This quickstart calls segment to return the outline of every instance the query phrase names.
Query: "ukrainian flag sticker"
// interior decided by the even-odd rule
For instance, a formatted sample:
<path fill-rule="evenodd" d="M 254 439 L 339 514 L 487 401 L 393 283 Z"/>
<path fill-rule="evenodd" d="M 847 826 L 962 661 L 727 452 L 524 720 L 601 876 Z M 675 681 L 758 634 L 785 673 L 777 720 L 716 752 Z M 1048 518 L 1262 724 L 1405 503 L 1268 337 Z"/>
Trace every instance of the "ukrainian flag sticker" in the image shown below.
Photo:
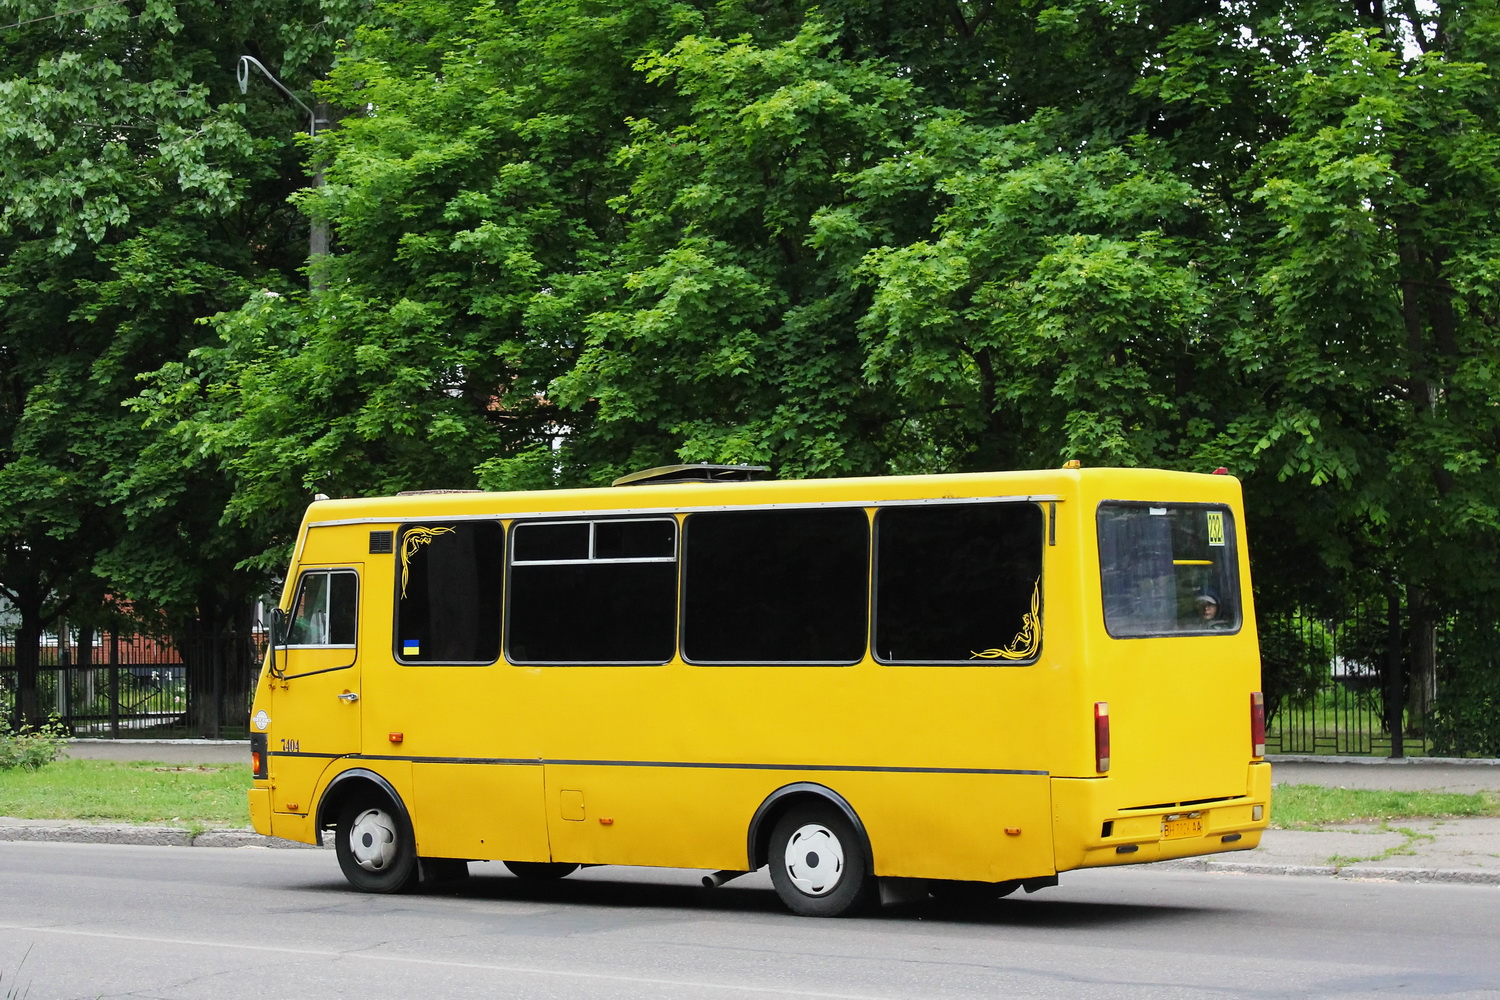
<path fill-rule="evenodd" d="M 402 645 L 402 652 L 404 657 L 413 657 L 420 656 L 421 651 L 420 644 L 420 640 L 414 639 L 404 639 Z"/>

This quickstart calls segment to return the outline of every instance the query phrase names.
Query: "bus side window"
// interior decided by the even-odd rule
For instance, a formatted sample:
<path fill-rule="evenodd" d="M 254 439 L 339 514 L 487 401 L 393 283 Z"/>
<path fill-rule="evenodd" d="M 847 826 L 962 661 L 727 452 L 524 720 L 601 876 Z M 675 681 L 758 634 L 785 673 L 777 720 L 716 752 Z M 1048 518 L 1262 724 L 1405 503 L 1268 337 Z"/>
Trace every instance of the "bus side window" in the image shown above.
<path fill-rule="evenodd" d="M 397 577 L 395 654 L 399 662 L 411 664 L 442 663 L 489 664 L 499 658 L 501 587 L 503 568 L 504 528 L 491 520 L 403 526 L 399 536 Z"/>
<path fill-rule="evenodd" d="M 358 582 L 353 571 L 320 571 L 306 571 L 302 576 L 293 606 L 292 621 L 287 642 L 288 646 L 353 646 L 356 642 L 357 605 Z"/>
<path fill-rule="evenodd" d="M 662 664 L 671 659 L 675 648 L 677 577 L 677 522 L 668 516 L 555 521 L 517 521 L 513 527 L 505 644 L 510 662 L 530 664 Z"/>
<path fill-rule="evenodd" d="M 1033 503 L 963 503 L 882 508 L 876 515 L 876 570 L 874 652 L 879 661 L 897 663 L 1031 663 L 1039 653 L 1041 640 L 1040 596 L 1045 520 L 1041 507 Z"/>
<path fill-rule="evenodd" d="M 869 520 L 863 508 L 843 508 L 692 512 L 685 521 L 683 590 L 683 657 L 693 663 L 753 664 L 758 663 L 852 664 L 863 658 L 866 649 L 869 553 Z"/>

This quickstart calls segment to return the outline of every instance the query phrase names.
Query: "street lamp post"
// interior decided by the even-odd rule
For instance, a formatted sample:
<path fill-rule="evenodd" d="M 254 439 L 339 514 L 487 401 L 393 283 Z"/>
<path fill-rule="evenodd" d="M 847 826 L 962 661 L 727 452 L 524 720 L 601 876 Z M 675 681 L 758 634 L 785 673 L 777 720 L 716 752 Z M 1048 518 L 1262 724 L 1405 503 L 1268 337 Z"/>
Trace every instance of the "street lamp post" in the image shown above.
<path fill-rule="evenodd" d="M 320 126 L 327 128 L 329 120 L 308 106 L 283 84 L 257 59 L 248 55 L 242 55 L 237 66 L 237 81 L 242 95 L 247 93 L 252 68 L 258 71 L 288 100 L 297 105 L 309 118 L 308 133 L 310 137 L 316 137 Z M 309 247 L 309 262 L 329 252 L 329 232 L 326 224 L 314 219 L 310 224 Z M 324 171 L 319 167 L 312 180 L 316 188 L 324 185 Z M 316 288 L 316 281 L 310 274 L 310 280 Z"/>

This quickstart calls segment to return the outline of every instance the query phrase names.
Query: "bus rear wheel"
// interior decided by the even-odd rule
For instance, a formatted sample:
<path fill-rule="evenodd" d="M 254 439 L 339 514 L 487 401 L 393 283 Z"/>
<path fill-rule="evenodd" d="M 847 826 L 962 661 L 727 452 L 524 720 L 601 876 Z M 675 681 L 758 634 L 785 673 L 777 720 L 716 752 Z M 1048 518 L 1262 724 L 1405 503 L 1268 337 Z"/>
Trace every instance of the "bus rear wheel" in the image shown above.
<path fill-rule="evenodd" d="M 791 810 L 776 823 L 771 836 L 769 860 L 773 885 L 784 904 L 795 913 L 806 916 L 833 917 L 858 911 L 873 902 L 876 889 L 865 848 L 850 822 L 829 806 L 802 806 Z"/>
<path fill-rule="evenodd" d="M 548 862 L 503 861 L 504 865 L 512 874 L 521 879 L 531 881 L 545 881 L 563 878 L 577 870 L 580 866 L 574 863 Z"/>
<path fill-rule="evenodd" d="M 397 893 L 411 888 L 417 880 L 418 868 L 413 834 L 406 819 L 382 797 L 363 795 L 351 799 L 341 810 L 336 832 L 335 847 L 340 866 L 347 880 L 358 890 L 373 893 Z"/>

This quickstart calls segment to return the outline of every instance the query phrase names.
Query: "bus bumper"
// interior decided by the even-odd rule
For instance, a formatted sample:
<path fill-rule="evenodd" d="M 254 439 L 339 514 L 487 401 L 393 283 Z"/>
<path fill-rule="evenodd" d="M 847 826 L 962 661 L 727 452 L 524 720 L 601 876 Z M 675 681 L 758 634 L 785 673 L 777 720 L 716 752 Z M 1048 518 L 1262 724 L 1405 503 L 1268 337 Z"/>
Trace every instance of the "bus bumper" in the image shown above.
<path fill-rule="evenodd" d="M 264 835 L 270 835 L 272 831 L 271 826 L 271 810 L 270 789 L 266 787 L 253 787 L 248 790 L 248 799 L 249 813 L 252 826 L 257 833 Z"/>
<path fill-rule="evenodd" d="M 248 792 L 248 802 L 252 827 L 260 834 L 299 842 L 317 844 L 318 839 L 313 820 L 305 814 L 275 812 L 272 807 L 271 791 L 270 787 L 252 787 Z"/>
<path fill-rule="evenodd" d="M 1201 803 L 1134 809 L 1118 809 L 1109 779 L 1053 778 L 1055 821 L 1054 843 L 1058 845 L 1056 870 L 1142 863 L 1256 848 L 1269 821 L 1271 789 L 1271 766 L 1266 762 L 1249 763 L 1245 795 Z"/>

